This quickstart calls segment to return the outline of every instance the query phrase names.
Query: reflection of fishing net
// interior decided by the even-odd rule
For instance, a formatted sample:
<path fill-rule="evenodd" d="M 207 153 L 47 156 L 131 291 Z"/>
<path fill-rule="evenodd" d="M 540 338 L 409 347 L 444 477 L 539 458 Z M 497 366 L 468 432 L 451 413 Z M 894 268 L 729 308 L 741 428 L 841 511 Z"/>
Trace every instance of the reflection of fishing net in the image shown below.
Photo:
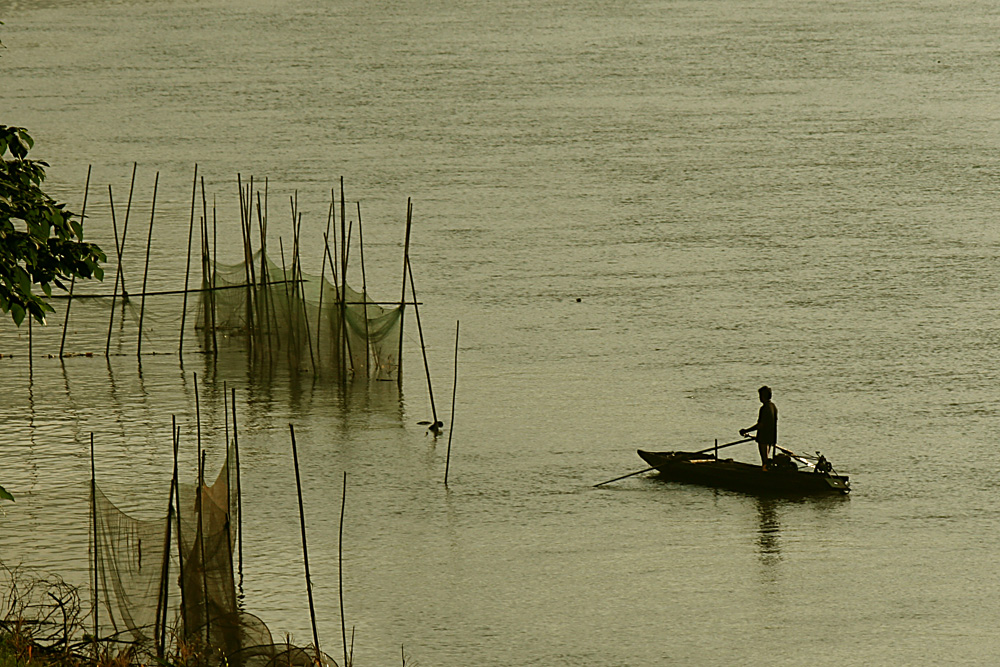
<path fill-rule="evenodd" d="M 260 619 L 239 609 L 234 578 L 233 556 L 237 535 L 235 480 L 230 479 L 234 459 L 232 451 L 213 484 L 179 484 L 176 514 L 150 521 L 135 520 L 114 506 L 96 486 L 96 555 L 99 589 L 108 615 L 101 618 L 103 626 L 110 624 L 116 634 L 127 633 L 142 651 L 152 656 L 165 649 L 166 620 L 172 618 L 185 649 L 200 657 L 202 664 L 259 667 L 317 665 L 317 650 L 274 642 L 266 625 Z M 330 657 L 319 654 L 322 665 L 337 665 Z"/>
<path fill-rule="evenodd" d="M 388 308 L 378 305 L 365 293 L 356 291 L 344 284 L 335 284 L 320 276 L 305 274 L 298 268 L 278 266 L 258 250 L 252 263 L 212 264 L 207 287 L 216 288 L 204 293 L 198 316 L 198 327 L 233 336 L 245 336 L 256 356 L 273 359 L 283 354 L 294 367 L 312 366 L 382 380 L 395 379 L 398 368 L 402 308 L 398 305 Z"/>

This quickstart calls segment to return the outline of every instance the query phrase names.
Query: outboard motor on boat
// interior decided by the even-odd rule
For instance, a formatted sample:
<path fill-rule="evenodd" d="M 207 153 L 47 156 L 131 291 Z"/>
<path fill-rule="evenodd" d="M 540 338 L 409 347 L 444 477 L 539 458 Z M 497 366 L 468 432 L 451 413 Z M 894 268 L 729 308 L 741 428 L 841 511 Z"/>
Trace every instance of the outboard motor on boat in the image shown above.
<path fill-rule="evenodd" d="M 818 459 L 815 465 L 815 473 L 828 474 L 833 470 L 832 464 L 819 452 L 817 452 Z"/>

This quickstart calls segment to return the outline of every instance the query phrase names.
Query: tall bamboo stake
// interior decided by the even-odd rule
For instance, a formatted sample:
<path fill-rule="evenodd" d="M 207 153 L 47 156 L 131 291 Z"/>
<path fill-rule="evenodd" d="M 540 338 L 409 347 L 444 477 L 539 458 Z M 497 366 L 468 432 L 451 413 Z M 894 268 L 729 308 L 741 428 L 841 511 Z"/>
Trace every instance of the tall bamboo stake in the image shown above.
<path fill-rule="evenodd" d="M 310 576 L 306 535 L 306 526 L 304 512 L 296 443 L 293 425 L 289 423 L 296 480 L 303 552 L 306 583 L 315 648 L 316 648 L 318 664 L 322 665 L 322 660 L 318 635 L 312 587 Z"/>
<path fill-rule="evenodd" d="M 66 337 L 68 327 L 68 323 L 72 301 L 75 282 L 75 274 L 71 280 L 69 292 L 69 298 L 67 302 L 64 324 L 60 348 L 59 357 L 62 358 Z M 84 223 L 87 200 L 89 192 L 89 185 L 91 173 L 91 166 L 88 164 L 88 169 L 85 188 L 85 191 L 80 219 L 81 225 Z"/>
<path fill-rule="evenodd" d="M 433 422 L 430 430 L 435 434 L 440 430 L 439 422 L 437 418 L 435 405 L 431 383 L 431 379 L 422 329 L 421 321 L 419 315 L 419 309 L 417 305 L 417 298 L 412 273 L 412 267 L 407 260 L 407 266 L 414 306 L 415 315 L 417 324 L 422 354 L 428 386 L 429 396 L 432 410 Z"/>
<path fill-rule="evenodd" d="M 344 184 L 344 180 L 341 176 L 340 183 L 341 199 L 340 203 L 341 219 L 340 275 L 342 284 L 340 304 L 341 324 L 341 357 L 343 361 L 341 379 L 346 381 L 347 375 L 347 365 L 349 361 L 353 371 L 353 360 L 349 346 L 346 316 L 347 281 L 348 259 L 348 235 L 346 229 L 346 218 Z"/>
<path fill-rule="evenodd" d="M 172 483 L 174 495 L 177 499 L 178 511 L 178 533 L 177 537 L 179 572 L 179 576 L 181 587 L 181 617 L 185 636 L 190 630 L 187 618 L 187 602 L 184 595 L 185 588 L 184 567 L 185 556 L 183 551 L 182 526 L 178 481 L 178 455 L 180 435 L 180 428 L 176 426 L 176 418 L 173 416 L 174 430 L 173 457 L 173 472 Z"/>
<path fill-rule="evenodd" d="M 246 216 L 243 222 L 246 240 L 246 261 L 249 273 L 248 301 L 249 305 L 249 324 L 250 334 L 248 338 L 251 349 L 251 354 L 258 354 L 260 349 L 258 338 L 262 326 L 259 313 L 258 280 L 253 256 L 254 252 L 252 245 L 253 176 L 250 180 L 247 193 L 247 207 Z"/>
<path fill-rule="evenodd" d="M 201 247 L 202 288 L 205 293 L 202 294 L 202 312 L 204 332 L 204 346 L 207 350 L 209 342 L 209 330 L 214 330 L 213 311 L 211 304 L 212 295 L 210 291 L 214 286 L 209 284 L 209 276 L 207 237 L 207 200 L 204 177 L 201 177 L 202 214 L 199 222 Z"/>
<path fill-rule="evenodd" d="M 295 262 L 298 267 L 298 281 L 297 285 L 301 299 L 304 327 L 313 371 L 315 374 L 317 367 L 314 355 L 305 294 L 304 280 L 302 276 L 299 239 L 300 239 L 301 221 L 301 214 L 299 214 L 298 223 L 295 229 Z"/>
<path fill-rule="evenodd" d="M 343 355 L 346 348 L 346 354 L 349 358 L 351 355 L 350 341 L 347 337 L 346 325 L 344 323 L 344 310 L 341 308 L 341 316 L 340 335 L 341 341 L 339 354 Z M 336 299 L 341 303 L 346 300 L 346 292 L 342 294 L 336 279 L 336 273 L 334 270 L 334 280 Z M 342 379 L 346 373 L 346 367 L 342 358 L 339 369 L 341 372 Z M 330 253 L 329 244 L 327 239 L 326 248 L 326 252 L 333 267 L 333 259 Z"/>
<path fill-rule="evenodd" d="M 68 327 L 68 323 L 75 284 L 75 274 L 71 279 L 63 329 L 62 333 L 59 357 L 62 358 Z M 84 221 L 91 172 L 91 167 L 88 165 L 88 170 L 85 188 L 85 193 L 83 203 L 83 209 L 81 213 L 81 225 Z"/>
<path fill-rule="evenodd" d="M 368 313 L 368 301 L 363 245 L 363 235 L 360 202 L 357 202 L 357 206 L 359 229 L 359 246 L 360 260 L 362 279 L 362 298 L 364 311 L 366 355 L 365 363 L 366 377 L 370 377 L 370 368 L 369 364 L 370 352 L 370 335 Z"/>
<path fill-rule="evenodd" d="M 114 286 L 112 294 L 112 302 L 106 346 L 105 356 L 109 358 L 111 337 L 119 282 L 122 277 L 122 269 L 121 265 L 122 251 L 119 242 L 112 188 L 109 183 L 108 189 L 110 209 L 112 221 L 117 261 L 117 267 Z"/>
<path fill-rule="evenodd" d="M 134 163 L 122 232 L 120 247 L 117 247 L 117 259 L 116 286 L 112 298 L 113 299 L 111 313 L 109 319 L 109 328 L 106 346 L 106 356 L 109 356 L 110 342 L 113 327 L 114 311 L 114 300 L 117 293 L 117 284 L 120 279 L 122 291 L 122 301 L 123 323 L 125 306 L 128 302 L 128 295 L 123 272 L 122 260 L 126 238 L 137 168 L 137 163 Z M 113 226 L 117 229 L 115 218 L 114 205 L 109 184 L 109 200 L 111 207 Z M 115 231 L 116 237 L 116 247 L 117 245 L 117 231 Z"/>
<path fill-rule="evenodd" d="M 213 353 L 218 355 L 217 330 L 217 308 L 216 289 L 217 285 L 216 278 L 216 262 L 212 261 L 210 267 L 211 283 L 212 291 L 209 292 L 211 308 L 211 322 Z M 215 197 L 213 194 L 213 231 L 216 227 L 217 208 L 216 205 Z M 215 252 L 215 245 L 213 241 L 212 252 Z M 206 222 L 206 244 L 207 242 L 207 220 Z M 206 257 L 211 258 L 210 254 L 206 253 Z"/>
<path fill-rule="evenodd" d="M 192 194 L 188 241 L 187 246 L 187 254 L 185 274 L 184 291 L 178 350 L 179 355 L 182 355 L 187 306 L 187 296 L 189 284 L 189 279 L 191 259 L 191 251 L 194 223 L 197 192 L 197 177 L 198 167 L 195 163 L 194 172 Z"/>
<path fill-rule="evenodd" d="M 91 489 L 92 505 L 93 555 L 94 577 L 93 602 L 94 630 L 94 646 L 95 660 L 97 653 L 97 643 L 99 639 L 99 587 L 98 542 L 99 538 L 97 529 L 98 523 L 97 518 L 95 461 L 94 442 L 94 435 L 91 431 L 90 436 Z"/>
<path fill-rule="evenodd" d="M 143 293 L 141 299 L 137 349 L 137 356 L 141 358 L 142 333 L 143 327 L 145 296 L 147 283 L 151 242 L 155 212 L 155 207 L 158 185 L 159 172 L 157 172 L 154 182 L 154 187 L 151 210 L 151 214 L 147 241 L 146 256 L 143 281 Z"/>
<path fill-rule="evenodd" d="M 210 624 L 208 600 L 207 570 L 205 556 L 203 517 L 203 498 L 205 453 L 202 449 L 201 437 L 200 406 L 197 378 L 196 372 L 194 378 L 194 383 L 196 410 L 197 450 L 198 474 L 197 479 L 196 500 L 197 525 L 196 542 L 198 546 L 202 573 L 202 594 L 201 598 L 204 602 L 205 624 L 205 645 L 210 647 Z"/>
<path fill-rule="evenodd" d="M 205 554 L 205 543 L 203 512 L 204 496 L 204 480 L 205 452 L 201 450 L 199 458 L 197 497 L 198 532 L 197 539 L 199 545 L 202 576 L 202 599 L 204 603 L 205 625 L 205 646 L 211 646 L 211 626 L 207 570 Z"/>
<path fill-rule="evenodd" d="M 239 572 L 241 585 L 243 576 L 243 563 L 242 516 L 242 502 L 238 437 L 236 410 L 236 389 L 232 388 L 232 398 L 231 402 L 233 433 L 233 443 L 236 467 L 237 503 L 237 521 Z"/>
<path fill-rule="evenodd" d="M 157 653 L 157 657 L 162 659 L 165 651 L 165 640 L 167 620 L 167 611 L 169 596 L 169 573 L 172 520 L 173 516 L 174 484 L 172 479 L 168 501 L 168 508 L 163 555 L 161 563 L 160 591 L 158 596 L 156 626 L 154 630 L 154 641 Z M 172 438 L 176 440 L 176 428 L 175 417 L 172 417 Z"/>
<path fill-rule="evenodd" d="M 412 216 L 412 203 L 410 198 L 407 199 L 407 208 L 405 238 L 404 247 L 402 291 L 400 302 L 400 317 L 399 346 L 397 360 L 397 381 L 401 387 L 402 382 L 402 366 L 403 332 L 405 305 L 406 284 L 408 269 L 408 258 Z"/>
<path fill-rule="evenodd" d="M 446 459 L 446 468 L 444 480 L 445 487 L 447 485 L 450 463 L 450 456 L 453 430 L 455 409 L 455 402 L 457 390 L 457 377 L 459 329 L 459 321 L 456 321 L 455 352 L 453 386 L 453 392 L 451 406 L 451 413 L 449 427 L 449 434 Z"/>
<path fill-rule="evenodd" d="M 351 663 L 348 657 L 345 616 L 344 611 L 343 578 L 343 531 L 346 502 L 347 472 L 344 470 L 343 479 L 343 484 L 342 503 L 340 517 L 338 547 L 338 570 L 340 611 L 344 652 L 344 665 L 350 665 Z"/>
<path fill-rule="evenodd" d="M 281 260 L 282 272 L 285 279 L 285 294 L 288 313 L 290 316 L 292 305 L 292 298 L 288 288 L 288 274 L 283 247 L 283 242 L 279 235 L 279 249 Z M 297 333 L 295 326 L 288 329 L 291 338 L 288 341 L 288 356 L 298 351 Z M 294 273 L 292 277 L 294 280 Z"/>
<path fill-rule="evenodd" d="M 246 324 L 251 355 L 255 352 L 254 338 L 255 334 L 253 311 L 253 282 L 252 275 L 253 269 L 252 248 L 250 238 L 250 230 L 249 217 L 252 211 L 252 179 L 246 191 L 244 191 L 240 174 L 238 174 L 238 186 L 240 198 L 240 208 L 241 218 L 240 222 L 243 245 L 245 282 L 246 286 Z"/>
<path fill-rule="evenodd" d="M 325 269 L 327 257 L 327 253 L 325 250 L 322 254 L 320 285 L 320 290 L 318 307 L 317 328 L 317 355 L 322 365 L 322 355 L 321 334 L 323 318 L 322 312 L 323 298 L 325 290 Z M 327 239 L 329 235 L 335 207 L 334 194 L 331 189 L 331 201 L 328 212 L 328 219 L 323 239 Z"/>

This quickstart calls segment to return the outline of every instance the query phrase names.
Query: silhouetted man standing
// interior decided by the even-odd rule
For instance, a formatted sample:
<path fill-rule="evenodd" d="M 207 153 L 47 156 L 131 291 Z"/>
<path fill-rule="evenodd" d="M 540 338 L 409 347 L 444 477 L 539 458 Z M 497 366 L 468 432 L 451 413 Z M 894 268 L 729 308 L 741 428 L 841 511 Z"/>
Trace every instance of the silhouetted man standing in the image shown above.
<path fill-rule="evenodd" d="M 759 411 L 757 423 L 750 427 L 740 430 L 740 434 L 744 436 L 753 431 L 757 431 L 756 439 L 763 466 L 766 469 L 770 460 L 769 450 L 777 443 L 777 428 L 778 412 L 774 403 L 770 400 L 772 395 L 771 389 L 765 385 L 758 390 L 761 407 Z"/>

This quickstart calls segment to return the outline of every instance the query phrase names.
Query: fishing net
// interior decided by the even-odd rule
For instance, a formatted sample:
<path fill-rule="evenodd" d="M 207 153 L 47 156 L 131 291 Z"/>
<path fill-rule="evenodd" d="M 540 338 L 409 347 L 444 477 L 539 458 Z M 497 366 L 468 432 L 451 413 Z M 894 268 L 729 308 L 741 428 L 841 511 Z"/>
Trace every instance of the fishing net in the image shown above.
<path fill-rule="evenodd" d="M 98 486 L 94 485 L 94 502 L 97 554 L 95 560 L 101 598 L 107 613 L 103 621 L 110 625 L 115 635 L 126 634 L 135 642 L 152 647 L 154 640 L 158 638 L 159 626 L 156 621 L 163 602 L 167 540 L 167 516 L 154 520 L 142 520 L 131 517 L 113 504 Z"/>
<path fill-rule="evenodd" d="M 240 608 L 234 574 L 234 552 L 238 535 L 234 453 L 232 449 L 213 484 L 178 484 L 176 513 L 169 511 L 165 517 L 147 521 L 136 519 L 119 510 L 95 484 L 96 563 L 101 601 L 107 613 L 101 620 L 103 626 L 111 625 L 115 635 L 126 634 L 144 654 L 153 655 L 165 644 L 166 621 L 171 618 L 179 651 L 182 645 L 198 664 L 244 667 L 277 667 L 336 666 L 335 660 L 311 647 L 296 647 L 286 643 L 275 643 L 265 622 Z"/>
<path fill-rule="evenodd" d="M 348 285 L 329 281 L 325 277 L 303 273 L 298 266 L 288 267 L 277 265 L 261 251 L 256 251 L 252 261 L 233 264 L 207 262 L 205 285 L 198 314 L 197 327 L 229 337 L 244 337 L 257 357 L 271 360 L 284 359 L 293 367 L 319 369 L 379 380 L 389 380 L 398 377 L 402 306 L 383 307 L 371 299 L 367 293 L 354 290 Z"/>

